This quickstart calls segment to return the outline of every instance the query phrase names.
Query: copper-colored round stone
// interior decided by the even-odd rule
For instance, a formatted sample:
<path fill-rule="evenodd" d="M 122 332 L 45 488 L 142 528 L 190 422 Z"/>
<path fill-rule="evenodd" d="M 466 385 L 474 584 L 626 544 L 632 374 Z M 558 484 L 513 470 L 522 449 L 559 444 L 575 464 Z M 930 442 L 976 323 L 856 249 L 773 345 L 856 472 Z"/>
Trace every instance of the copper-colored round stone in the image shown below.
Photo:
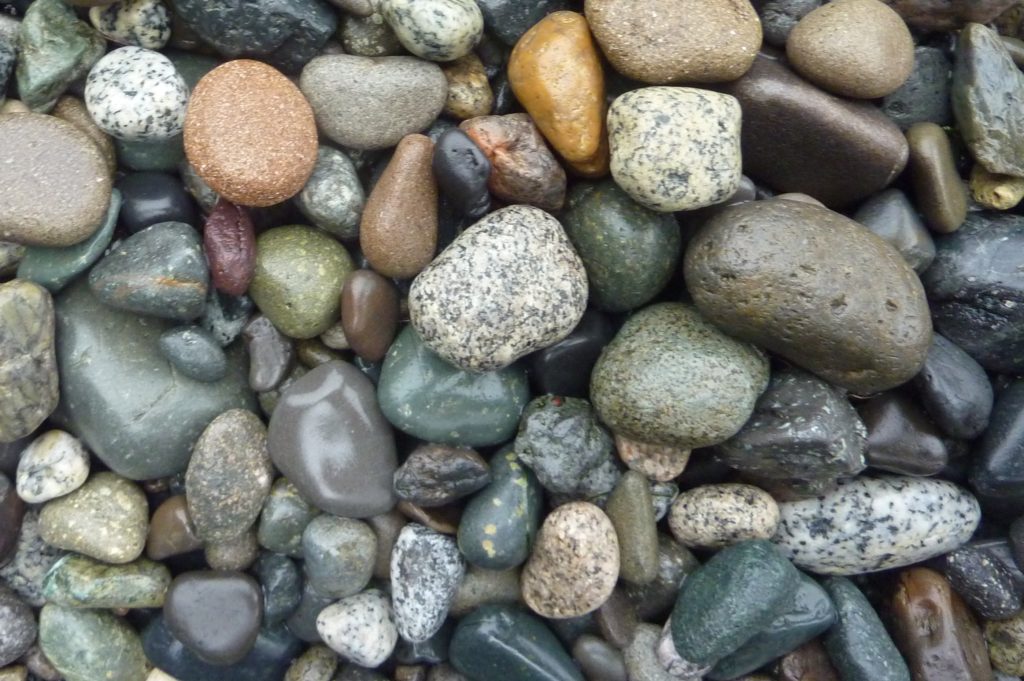
<path fill-rule="evenodd" d="M 228 62 L 214 69 L 201 79 L 193 92 L 185 120 L 184 139 L 187 158 L 199 175 L 212 189 L 231 202 L 246 206 L 267 206 L 279 203 L 295 195 L 302 189 L 312 172 L 317 156 L 317 132 L 312 110 L 298 88 L 279 71 L 261 62 L 241 59 Z"/>

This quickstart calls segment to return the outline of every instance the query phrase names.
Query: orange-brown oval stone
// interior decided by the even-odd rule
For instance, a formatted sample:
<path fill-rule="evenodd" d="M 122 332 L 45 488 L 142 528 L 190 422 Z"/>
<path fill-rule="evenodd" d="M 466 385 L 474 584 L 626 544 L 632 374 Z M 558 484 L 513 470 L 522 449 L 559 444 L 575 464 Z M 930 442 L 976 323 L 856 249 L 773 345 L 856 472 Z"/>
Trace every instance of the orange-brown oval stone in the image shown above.
<path fill-rule="evenodd" d="M 267 206 L 282 202 L 300 192 L 312 172 L 317 156 L 317 132 L 312 110 L 298 88 L 279 71 L 261 62 L 243 59 L 228 62 L 211 71 L 199 81 L 191 97 L 184 126 L 184 141 L 187 158 L 198 174 L 215 191 L 229 201 L 246 206 Z"/>

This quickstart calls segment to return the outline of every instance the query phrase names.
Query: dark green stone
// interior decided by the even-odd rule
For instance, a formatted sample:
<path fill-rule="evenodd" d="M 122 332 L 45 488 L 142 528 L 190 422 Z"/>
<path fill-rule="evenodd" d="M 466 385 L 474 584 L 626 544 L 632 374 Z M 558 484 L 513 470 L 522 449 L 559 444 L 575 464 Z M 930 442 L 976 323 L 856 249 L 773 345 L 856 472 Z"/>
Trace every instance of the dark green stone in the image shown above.
<path fill-rule="evenodd" d="M 67 608 L 54 604 L 46 604 L 41 611 L 39 627 L 39 643 L 42 651 L 57 670 L 69 681 L 139 681 L 146 677 L 146 659 L 137 634 L 129 624 L 108 612 L 97 610 Z"/>
<path fill-rule="evenodd" d="M 540 486 L 532 472 L 520 463 L 510 448 L 502 448 L 490 461 L 492 482 L 470 499 L 462 514 L 458 531 L 458 546 L 465 557 L 472 565 L 493 570 L 505 570 L 522 564 L 528 556 L 540 521 L 542 497 Z"/>
<path fill-rule="evenodd" d="M 800 572 L 767 540 L 748 540 L 723 549 L 684 581 L 672 614 L 672 635 L 677 652 L 684 660 L 699 665 L 712 665 L 733 652 L 759 632 L 765 629 L 782 611 L 800 585 Z"/>
<path fill-rule="evenodd" d="M 180 134 L 170 138 L 157 140 L 127 141 L 115 138 L 114 142 L 116 154 L 119 164 L 136 171 L 151 171 L 176 172 L 178 165 L 185 159 L 183 136 Z"/>
<path fill-rule="evenodd" d="M 262 509 L 258 531 L 258 543 L 268 550 L 297 557 L 302 556 L 302 538 L 306 526 L 319 514 L 318 510 L 302 499 L 294 485 L 284 477 L 279 477 L 274 483 Z"/>
<path fill-rule="evenodd" d="M 171 579 L 170 571 L 162 564 L 143 558 L 127 564 L 111 565 L 78 554 L 68 554 L 54 565 L 45 576 L 43 583 L 43 594 L 49 602 L 72 608 L 154 608 L 161 607 Z"/>
<path fill-rule="evenodd" d="M 264 607 L 263 620 L 265 625 L 273 625 L 282 622 L 290 616 L 298 606 L 301 599 L 302 587 L 302 575 L 296 563 L 288 557 L 280 554 L 264 551 L 256 562 L 254 570 L 262 589 Z"/>
<path fill-rule="evenodd" d="M 866 598 L 850 580 L 840 577 L 834 577 L 823 583 L 837 611 L 837 621 L 825 637 L 825 644 L 830 660 L 844 681 L 910 681 L 910 674 L 906 664 L 875 611 Z"/>
<path fill-rule="evenodd" d="M 451 664 L 471 681 L 584 681 L 582 676 L 559 641 L 540 619 L 515 608 L 505 606 L 487 605 L 480 608 L 460 621 L 454 633 L 449 653 Z"/>
<path fill-rule="evenodd" d="M 159 346 L 162 354 L 178 371 L 195 380 L 205 382 L 215 382 L 221 380 L 227 374 L 227 358 L 223 349 L 211 333 L 198 326 L 175 327 L 163 333 L 159 340 Z"/>
<path fill-rule="evenodd" d="M 681 247 L 680 229 L 672 215 L 649 210 L 634 201 L 610 179 L 597 184 L 580 183 L 569 193 L 566 209 L 560 219 L 587 270 L 591 299 L 597 306 L 612 312 L 622 312 L 640 307 L 661 291 L 677 268 Z"/>
<path fill-rule="evenodd" d="M 529 387 L 525 371 L 517 366 L 486 373 L 471 373 L 450 365 L 426 347 L 410 324 L 398 336 L 390 348 L 384 361 L 378 386 L 378 399 L 383 413 L 392 424 L 403 431 L 428 442 L 475 447 L 499 444 L 508 440 L 514 433 L 522 411 L 529 398 Z"/>

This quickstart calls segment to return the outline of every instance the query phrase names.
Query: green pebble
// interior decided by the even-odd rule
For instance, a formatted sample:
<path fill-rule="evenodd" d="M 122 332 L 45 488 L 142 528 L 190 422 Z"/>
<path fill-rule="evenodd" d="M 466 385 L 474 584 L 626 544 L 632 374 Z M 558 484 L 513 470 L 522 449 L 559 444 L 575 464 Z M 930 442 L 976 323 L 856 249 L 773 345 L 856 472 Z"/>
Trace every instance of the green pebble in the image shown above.
<path fill-rule="evenodd" d="M 160 352 L 181 373 L 195 380 L 209 383 L 221 380 L 227 373 L 227 358 L 223 349 L 211 333 L 198 326 L 186 326 L 171 329 L 163 333 L 159 340 Z"/>
<path fill-rule="evenodd" d="M 303 532 L 308 525 L 320 512 L 302 499 L 294 485 L 284 477 L 280 477 L 274 483 L 262 509 L 257 535 L 260 546 L 274 552 L 299 557 L 303 555 L 302 542 Z"/>
<path fill-rule="evenodd" d="M 646 477 L 631 470 L 624 473 L 608 499 L 605 510 L 614 527 L 619 540 L 620 556 L 620 577 L 630 583 L 645 584 L 654 580 L 658 572 L 658 533 L 650 486 Z"/>
<path fill-rule="evenodd" d="M 185 159 L 183 136 L 179 134 L 171 138 L 158 140 L 128 141 L 115 138 L 114 145 L 119 165 L 138 171 L 148 171 L 175 172 L 179 163 Z"/>
<path fill-rule="evenodd" d="M 43 582 L 43 594 L 50 603 L 73 608 L 161 608 L 171 580 L 170 572 L 164 565 L 144 558 L 122 565 L 112 565 L 100 562 L 81 555 L 69 554 L 56 563 L 45 576 Z"/>
<path fill-rule="evenodd" d="M 850 580 L 840 577 L 835 577 L 825 581 L 824 586 L 831 598 L 837 612 L 837 621 L 825 637 L 825 644 L 830 660 L 844 681 L 910 681 L 911 676 L 904 660 L 874 609 L 863 594 Z"/>
<path fill-rule="evenodd" d="M 54 604 L 46 604 L 41 611 L 39 626 L 39 644 L 46 657 L 67 681 L 140 681 L 146 677 L 146 660 L 138 634 L 127 622 L 105 611 L 67 608 Z"/>

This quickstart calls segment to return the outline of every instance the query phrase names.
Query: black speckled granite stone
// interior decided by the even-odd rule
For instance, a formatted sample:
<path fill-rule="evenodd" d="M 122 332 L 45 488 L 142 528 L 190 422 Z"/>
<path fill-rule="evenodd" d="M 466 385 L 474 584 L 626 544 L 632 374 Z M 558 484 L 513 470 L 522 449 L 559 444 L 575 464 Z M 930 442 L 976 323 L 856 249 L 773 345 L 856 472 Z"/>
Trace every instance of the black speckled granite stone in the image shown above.
<path fill-rule="evenodd" d="M 1000 562 L 983 551 L 971 546 L 964 546 L 944 556 L 942 565 L 943 571 L 953 587 L 980 617 L 987 619 L 1005 619 L 1013 616 L 1021 611 L 1024 594 L 1024 585 L 1017 583 L 1012 572 Z"/>

